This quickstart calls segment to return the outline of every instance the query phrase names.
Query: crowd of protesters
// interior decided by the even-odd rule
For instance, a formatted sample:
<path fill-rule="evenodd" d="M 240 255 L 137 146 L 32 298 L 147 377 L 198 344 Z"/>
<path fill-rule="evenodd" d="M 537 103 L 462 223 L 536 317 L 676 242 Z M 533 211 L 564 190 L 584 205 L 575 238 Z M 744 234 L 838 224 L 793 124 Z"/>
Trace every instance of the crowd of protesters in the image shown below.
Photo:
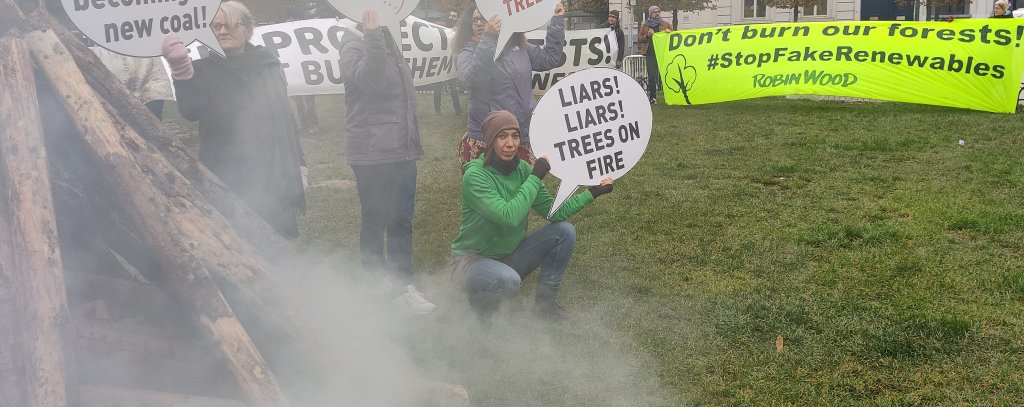
<path fill-rule="evenodd" d="M 554 6 L 544 47 L 527 43 L 523 33 L 515 33 L 509 43 L 498 50 L 497 38 L 503 24 L 498 16 L 484 16 L 473 6 L 449 13 L 446 25 L 457 31 L 454 49 L 458 79 L 440 83 L 435 90 L 435 111 L 440 111 L 440 97 L 450 92 L 455 112 L 460 113 L 459 87 L 468 93 L 467 129 L 457 148 L 463 176 L 461 197 L 462 219 L 458 234 L 451 246 L 454 259 L 452 270 L 480 321 L 489 322 L 503 300 L 515 295 L 526 277 L 539 268 L 534 313 L 546 320 L 560 322 L 572 316 L 555 300 L 575 245 L 575 229 L 565 220 L 613 188 L 611 178 L 573 197 L 552 216 L 549 224 L 531 232 L 526 227 L 530 210 L 546 216 L 554 200 L 542 182 L 551 166 L 545 157 L 535 158 L 529 146 L 529 124 L 536 102 L 532 94 L 532 73 L 559 67 L 565 44 L 565 10 L 560 2 Z M 293 118 L 282 64 L 272 52 L 251 42 L 255 20 L 248 7 L 237 1 L 223 2 L 210 25 L 225 54 L 192 60 L 182 40 L 172 33 L 163 40 L 163 57 L 168 63 L 181 117 L 199 123 L 199 159 L 282 236 L 293 239 L 299 235 L 297 216 L 304 213 L 307 173 L 299 140 L 299 131 L 318 127 L 313 97 L 293 97 L 300 121 Z M 359 253 L 364 271 L 381 281 L 379 293 L 388 297 L 395 308 L 415 314 L 430 313 L 435 307 L 415 286 L 412 260 L 417 161 L 423 154 L 411 71 L 396 40 L 398 33 L 390 33 L 374 10 L 366 9 L 356 27 L 346 30 L 339 45 L 340 76 L 346 88 L 346 159 L 354 174 L 360 205 Z M 611 13 L 608 24 L 622 40 L 616 13 Z M 301 13 L 289 13 L 289 20 L 302 19 Z"/>

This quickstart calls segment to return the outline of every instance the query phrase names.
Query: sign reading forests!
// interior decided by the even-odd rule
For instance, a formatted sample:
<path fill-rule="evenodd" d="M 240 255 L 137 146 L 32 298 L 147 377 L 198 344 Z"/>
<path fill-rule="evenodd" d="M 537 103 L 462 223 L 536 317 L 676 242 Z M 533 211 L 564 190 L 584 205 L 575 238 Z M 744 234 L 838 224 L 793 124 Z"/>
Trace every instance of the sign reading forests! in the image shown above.
<path fill-rule="evenodd" d="M 532 85 L 535 95 L 542 95 L 560 80 L 573 73 L 585 69 L 595 67 L 614 67 L 619 45 L 616 38 L 608 29 L 593 29 L 589 30 L 583 30 L 565 31 L 565 38 L 566 42 L 561 66 L 544 72 L 534 72 Z M 547 30 L 542 29 L 529 32 L 525 34 L 529 43 L 543 47 Z"/>
<path fill-rule="evenodd" d="M 482 16 L 488 19 L 495 14 L 501 20 L 502 26 L 498 35 L 497 50 L 503 50 L 505 45 L 515 33 L 531 31 L 546 24 L 552 17 L 558 0 L 477 0 L 476 3 Z M 495 52 L 495 60 L 500 56 L 500 52 Z"/>
<path fill-rule="evenodd" d="M 1024 22 L 1017 19 L 963 19 L 952 22 L 871 22 L 867 21 L 752 25 L 689 30 L 655 34 L 654 41 L 667 102 L 671 104 L 702 104 L 776 95 L 807 94 L 857 97 L 946 106 L 996 112 L 1014 113 L 1024 66 Z"/>
<path fill-rule="evenodd" d="M 632 78 L 617 70 L 606 68 L 594 68 L 578 72 L 558 82 L 538 103 L 530 126 L 531 146 L 536 156 L 546 156 L 551 165 L 551 174 L 559 178 L 561 182 L 549 215 L 553 214 L 575 191 L 577 187 L 599 185 L 603 178 L 618 179 L 635 166 L 647 148 L 652 128 L 652 114 L 645 90 Z"/>
<path fill-rule="evenodd" d="M 129 56 L 148 57 L 161 55 L 161 44 L 167 34 L 175 33 L 187 44 L 197 40 L 219 54 L 224 54 L 209 24 L 219 9 L 220 0 L 60 0 L 66 13 L 71 20 L 82 33 L 100 46 L 117 53 Z"/>

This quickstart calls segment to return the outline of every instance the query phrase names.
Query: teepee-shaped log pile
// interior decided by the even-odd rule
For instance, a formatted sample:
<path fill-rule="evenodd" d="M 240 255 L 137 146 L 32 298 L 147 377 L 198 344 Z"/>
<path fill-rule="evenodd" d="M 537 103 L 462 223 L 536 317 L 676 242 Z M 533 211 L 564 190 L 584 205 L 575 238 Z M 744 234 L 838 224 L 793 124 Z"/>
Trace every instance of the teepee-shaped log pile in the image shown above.
<path fill-rule="evenodd" d="M 0 187 L 8 195 L 0 199 L 0 405 L 40 407 L 177 405 L 228 406 L 288 406 L 283 388 L 306 389 L 327 385 L 317 380 L 329 367 L 297 350 L 314 347 L 319 341 L 300 326 L 296 307 L 269 278 L 270 260 L 290 255 L 290 246 L 210 173 L 131 95 L 87 48 L 43 9 L 24 17 L 13 0 L 0 0 Z M 198 330 L 206 340 L 196 344 L 175 333 Z M 140 371 L 103 368 L 127 360 Z"/>

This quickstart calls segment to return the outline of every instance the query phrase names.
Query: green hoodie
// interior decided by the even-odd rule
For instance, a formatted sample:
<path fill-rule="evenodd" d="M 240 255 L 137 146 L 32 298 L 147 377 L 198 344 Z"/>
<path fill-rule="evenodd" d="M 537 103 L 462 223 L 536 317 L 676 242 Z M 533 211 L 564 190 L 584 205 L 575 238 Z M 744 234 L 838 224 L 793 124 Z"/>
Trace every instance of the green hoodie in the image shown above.
<path fill-rule="evenodd" d="M 464 168 L 462 192 L 462 224 L 458 235 L 451 245 L 453 254 L 462 255 L 471 253 L 494 259 L 499 259 L 513 252 L 526 236 L 526 225 L 530 207 L 543 217 L 547 215 L 554 200 L 540 179 L 532 174 L 532 167 L 524 161 L 520 161 L 518 167 L 508 175 L 503 175 L 491 166 L 484 166 L 482 156 L 467 163 Z M 588 190 L 569 198 L 548 221 L 552 222 L 565 220 L 593 201 L 594 197 Z"/>

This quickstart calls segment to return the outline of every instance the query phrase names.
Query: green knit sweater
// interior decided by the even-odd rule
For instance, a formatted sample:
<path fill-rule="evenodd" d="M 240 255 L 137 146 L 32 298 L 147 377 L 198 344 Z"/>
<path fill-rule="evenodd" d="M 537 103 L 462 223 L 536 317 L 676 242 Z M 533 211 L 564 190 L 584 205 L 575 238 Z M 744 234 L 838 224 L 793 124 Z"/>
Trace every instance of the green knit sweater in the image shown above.
<path fill-rule="evenodd" d="M 526 226 L 529 210 L 534 208 L 542 217 L 547 216 L 554 199 L 538 177 L 532 175 L 532 167 L 522 160 L 516 169 L 508 175 L 503 175 L 494 168 L 483 164 L 483 156 L 465 164 L 462 188 L 462 224 L 458 235 L 451 245 L 453 254 L 462 255 L 471 253 L 494 259 L 499 259 L 513 252 L 526 235 Z M 568 199 L 549 220 L 550 222 L 565 220 L 593 201 L 594 197 L 588 190 Z"/>

